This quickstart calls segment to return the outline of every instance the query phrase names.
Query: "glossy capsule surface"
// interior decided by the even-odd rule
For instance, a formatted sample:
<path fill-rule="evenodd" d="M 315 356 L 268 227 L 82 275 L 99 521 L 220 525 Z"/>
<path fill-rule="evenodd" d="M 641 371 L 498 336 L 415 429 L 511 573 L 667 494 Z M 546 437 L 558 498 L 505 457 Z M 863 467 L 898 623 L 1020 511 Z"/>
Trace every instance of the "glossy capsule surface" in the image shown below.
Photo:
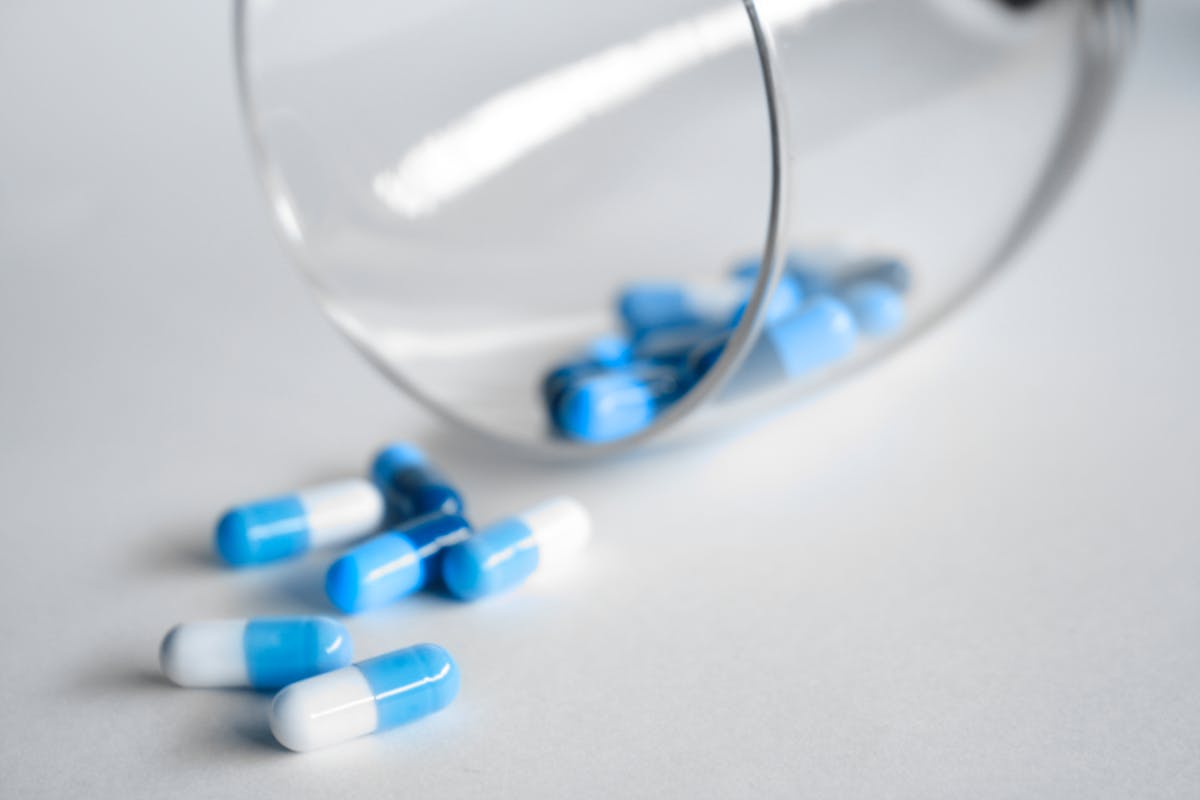
<path fill-rule="evenodd" d="M 289 685 L 277 694 L 271 705 L 270 728 L 280 744 L 295 751 L 308 751 L 336 744 L 411 722 L 434 713 L 448 706 L 458 694 L 460 683 L 458 667 L 448 652 L 436 644 L 418 644 Z"/>
<path fill-rule="evenodd" d="M 683 378 L 688 374 L 676 367 L 649 363 L 632 365 L 624 368 L 599 372 L 578 377 L 561 391 L 551 409 L 551 416 L 558 431 L 568 438 L 595 443 L 614 441 L 636 433 L 650 425 L 661 410 L 682 396 L 689 385 Z"/>
<path fill-rule="evenodd" d="M 348 479 L 305 489 L 295 493 L 253 502 L 230 509 L 217 522 L 214 539 L 216 552 L 225 562 L 236 566 L 266 563 L 298 555 L 312 548 L 343 544 L 378 530 L 384 522 L 385 506 L 382 492 L 366 479 Z"/>
<path fill-rule="evenodd" d="M 414 518 L 434 513 L 463 514 L 464 504 L 461 494 L 437 468 L 432 465 L 420 449 L 408 443 L 396 443 L 383 448 L 374 458 L 371 469 L 372 479 L 382 492 L 387 504 L 389 524 L 398 524 Z"/>
<path fill-rule="evenodd" d="M 326 593 L 331 602 L 342 611 L 352 613 L 388 605 L 425 587 L 436 577 L 440 577 L 442 557 L 445 549 L 466 539 L 471 533 L 471 526 L 459 515 L 433 515 L 419 518 L 371 538 L 357 546 L 335 561 L 328 570 L 325 582 Z"/>
<path fill-rule="evenodd" d="M 281 617 L 198 621 L 179 624 L 168 632 L 160 647 L 160 663 L 164 676 L 178 685 L 188 687 L 251 687 L 259 689 L 276 689 L 296 681 L 343 667 L 352 661 L 352 645 L 348 632 L 339 622 L 323 617 Z"/>
<path fill-rule="evenodd" d="M 573 498 L 559 497 L 545 502 L 523 513 L 494 524 L 447 550 L 442 563 L 442 577 L 448 592 L 461 599 L 473 600 L 510 590 L 524 583 L 536 573 L 552 571 L 572 561 L 588 542 L 591 532 L 590 518 L 583 506 Z"/>

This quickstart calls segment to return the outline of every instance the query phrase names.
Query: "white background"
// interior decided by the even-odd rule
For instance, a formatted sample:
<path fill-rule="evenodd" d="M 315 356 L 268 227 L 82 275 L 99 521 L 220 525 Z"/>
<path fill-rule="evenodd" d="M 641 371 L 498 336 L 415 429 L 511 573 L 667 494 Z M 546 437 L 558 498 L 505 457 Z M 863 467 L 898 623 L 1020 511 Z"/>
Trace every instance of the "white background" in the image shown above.
<path fill-rule="evenodd" d="M 459 439 L 407 402 L 332 332 L 274 240 L 236 117 L 225 2 L 7 3 L 0 10 L 0 774 L 0 797 L 722 796 L 905 797 L 1200 797 L 1200 7 L 1192 0 L 1161 0 L 1145 8 L 1142 44 L 1096 158 L 1039 239 L 969 308 L 885 365 L 798 410 L 721 441 L 584 468 L 522 463 Z M 560 491 L 576 494 L 593 510 L 599 534 L 571 578 L 470 607 L 428 597 L 350 622 L 360 657 L 424 639 L 444 644 L 460 661 L 464 691 L 449 711 L 416 725 L 322 753 L 296 757 L 273 744 L 265 724 L 267 696 L 172 689 L 156 673 L 156 646 L 165 629 L 184 618 L 318 611 L 324 556 L 247 574 L 220 570 L 208 556 L 211 520 L 232 501 L 360 471 L 374 446 L 401 436 L 421 442 L 462 483 L 477 518 L 494 518 Z"/>

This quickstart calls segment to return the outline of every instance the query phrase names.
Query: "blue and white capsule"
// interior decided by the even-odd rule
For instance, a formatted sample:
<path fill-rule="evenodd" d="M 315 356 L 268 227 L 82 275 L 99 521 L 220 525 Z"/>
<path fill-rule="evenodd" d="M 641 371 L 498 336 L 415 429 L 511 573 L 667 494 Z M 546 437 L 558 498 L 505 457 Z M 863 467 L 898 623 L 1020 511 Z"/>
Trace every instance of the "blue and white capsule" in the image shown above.
<path fill-rule="evenodd" d="M 352 662 L 352 643 L 346 628 L 332 619 L 310 616 L 199 621 L 179 624 L 168 632 L 160 647 L 160 663 L 163 674 L 176 685 L 195 688 L 246 687 L 261 689 L 276 689 L 296 681 L 343 667 Z"/>
<path fill-rule="evenodd" d="M 641 282 L 628 285 L 619 292 L 617 303 L 618 313 L 628 331 L 636 338 L 656 329 L 704 325 L 722 328 L 736 324 L 748 304 L 756 282 L 755 276 L 739 273 L 718 281 L 708 282 Z M 780 280 L 768 301 L 767 319 L 778 319 L 790 313 L 804 298 L 801 284 L 785 274 Z"/>
<path fill-rule="evenodd" d="M 435 513 L 460 514 L 464 513 L 464 503 L 461 494 L 430 462 L 420 449 L 408 443 L 394 443 L 383 448 L 372 461 L 371 474 L 376 486 L 382 491 L 387 505 L 389 523 L 395 525 L 417 517 Z"/>
<path fill-rule="evenodd" d="M 342 545 L 380 529 L 384 523 L 385 505 L 382 492 L 368 480 L 355 478 L 313 487 L 291 494 L 245 504 L 227 511 L 217 523 L 215 534 L 215 550 L 223 560 L 234 566 L 266 563 L 298 555 L 314 548 Z"/>
<path fill-rule="evenodd" d="M 443 709 L 455 699 L 460 689 L 460 675 L 454 660 L 446 650 L 436 644 L 418 644 L 289 685 L 275 696 L 270 710 L 270 728 L 278 742 L 293 751 L 304 752 L 337 744 L 414 721 Z"/>
<path fill-rule="evenodd" d="M 857 337 L 857 327 L 854 316 L 844 303 L 832 295 L 816 295 L 794 314 L 765 328 L 729 385 L 728 393 L 737 393 L 764 387 L 784 380 L 797 378 L 830 365 L 848 356 L 854 348 Z M 715 362 L 723 350 L 726 340 L 721 338 L 699 347 L 690 362 L 692 372 L 697 376 L 703 375 Z"/>
<path fill-rule="evenodd" d="M 326 574 L 325 589 L 329 600 L 343 612 L 354 613 L 391 604 L 425 587 L 436 577 L 440 577 L 442 556 L 445 549 L 468 538 L 473 533 L 469 523 L 459 515 L 432 515 L 417 519 L 371 538 L 355 547 L 332 564 Z"/>
<path fill-rule="evenodd" d="M 578 501 L 568 497 L 560 497 L 545 502 L 519 515 L 499 522 L 447 550 L 442 562 L 442 579 L 448 591 L 461 600 L 475 600 L 516 588 L 536 574 L 549 574 L 571 563 L 586 546 L 591 534 L 591 522 L 587 511 Z"/>
<path fill-rule="evenodd" d="M 648 427 L 662 410 L 682 396 L 690 385 L 684 379 L 689 373 L 668 365 L 638 364 L 624 369 L 605 371 L 577 378 L 560 392 L 550 412 L 554 425 L 563 436 L 585 442 L 604 443 L 628 437 Z"/>

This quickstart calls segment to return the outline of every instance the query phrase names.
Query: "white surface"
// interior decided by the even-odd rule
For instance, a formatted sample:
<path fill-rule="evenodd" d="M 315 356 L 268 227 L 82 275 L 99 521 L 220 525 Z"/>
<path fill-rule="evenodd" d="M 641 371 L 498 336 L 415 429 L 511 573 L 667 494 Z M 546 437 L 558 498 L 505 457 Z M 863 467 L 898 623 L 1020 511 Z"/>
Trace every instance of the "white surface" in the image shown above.
<path fill-rule="evenodd" d="M 164 638 L 160 650 L 160 666 L 165 677 L 182 687 L 246 687 L 250 685 L 245 648 L 245 631 L 248 621 L 243 619 L 210 620 L 179 624 L 171 629 Z"/>
<path fill-rule="evenodd" d="M 587 511 L 576 499 L 568 497 L 559 497 L 543 502 L 517 516 L 531 531 L 538 550 L 538 573 L 557 571 L 576 559 L 587 544 L 591 535 L 591 521 Z"/>
<path fill-rule="evenodd" d="M 227 8 L 218 2 L 66 4 L 26 1 L 0 4 L 0 523 L 0 798 L 211 798 L 438 797 L 558 797 L 1073 798 L 1195 798 L 1200 780 L 1200 413 L 1200 225 L 1200 12 L 1192 0 L 1149 5 L 1142 46 L 1115 117 L 1088 171 L 1042 236 L 969 308 L 884 366 L 799 409 L 722 441 L 582 468 L 520 462 L 454 437 L 407 403 L 333 334 L 273 239 L 238 127 L 229 61 Z M 479 519 L 501 518 L 555 493 L 576 495 L 593 514 L 596 537 L 567 580 L 465 605 L 430 596 L 347 620 L 361 658 L 423 640 L 443 644 L 461 665 L 463 692 L 450 708 L 421 722 L 297 759 L 276 745 L 267 727 L 269 698 L 249 691 L 180 691 L 157 675 L 158 637 L 178 619 L 328 611 L 320 587 L 329 552 L 259 569 L 226 571 L 209 554 L 212 520 L 234 498 L 282 491 L 360 471 L 377 445 L 412 437 L 463 487 Z"/>
<path fill-rule="evenodd" d="M 366 478 L 358 478 L 334 482 L 306 489 L 298 493 L 298 500 L 305 509 L 309 531 L 309 542 L 311 547 L 327 547 L 344 544 L 379 530 L 383 524 L 385 515 L 385 505 L 381 492 Z"/>
<path fill-rule="evenodd" d="M 378 725 L 378 714 L 373 692 L 364 674 L 355 666 L 349 666 L 297 682 L 286 687 L 277 694 L 272 702 L 270 716 L 271 731 L 280 744 L 295 751 L 304 752 L 334 745 L 372 733 Z"/>

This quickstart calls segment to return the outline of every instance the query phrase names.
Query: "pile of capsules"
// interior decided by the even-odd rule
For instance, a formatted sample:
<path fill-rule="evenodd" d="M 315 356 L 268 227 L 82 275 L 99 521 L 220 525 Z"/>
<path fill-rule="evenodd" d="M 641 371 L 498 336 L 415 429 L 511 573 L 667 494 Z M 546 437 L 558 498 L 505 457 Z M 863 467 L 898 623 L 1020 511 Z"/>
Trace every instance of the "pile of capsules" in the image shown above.
<path fill-rule="evenodd" d="M 455 598 L 473 600 L 513 589 L 537 573 L 567 562 L 584 547 L 590 537 L 591 523 L 583 505 L 568 497 L 555 498 L 476 532 L 465 519 L 463 497 L 415 446 L 399 443 L 383 448 L 373 461 L 370 478 L 352 478 L 233 508 L 220 518 L 215 532 L 217 554 L 232 566 L 259 565 L 295 556 L 315 548 L 341 546 L 369 536 L 331 563 L 324 585 L 330 602 L 343 612 L 354 613 L 391 604 L 421 589 L 438 585 Z M 307 751 L 401 725 L 444 709 L 457 696 L 460 678 L 457 664 L 446 650 L 436 644 L 418 644 L 352 664 L 352 641 L 344 625 L 325 616 L 196 621 L 180 624 L 169 630 L 161 645 L 160 662 L 165 677 L 183 687 L 248 687 L 277 691 L 270 708 L 270 727 L 277 740 L 290 750 Z"/>
<path fill-rule="evenodd" d="M 554 431 L 567 438 L 599 444 L 627 437 L 649 426 L 660 412 L 685 394 L 717 360 L 746 309 L 758 277 L 759 261 L 753 258 L 736 266 L 725 279 L 714 283 L 645 282 L 628 285 L 617 294 L 616 311 L 623 333 L 594 339 L 586 351 L 549 371 L 540 389 Z M 795 379 L 848 357 L 860 336 L 883 337 L 898 331 L 904 320 L 904 296 L 910 285 L 908 271 L 898 259 L 877 257 L 859 258 L 831 268 L 826 257 L 792 252 L 786 259 L 786 268 L 768 302 L 763 330 L 729 388 L 732 393 L 755 391 L 781 381 Z"/>

